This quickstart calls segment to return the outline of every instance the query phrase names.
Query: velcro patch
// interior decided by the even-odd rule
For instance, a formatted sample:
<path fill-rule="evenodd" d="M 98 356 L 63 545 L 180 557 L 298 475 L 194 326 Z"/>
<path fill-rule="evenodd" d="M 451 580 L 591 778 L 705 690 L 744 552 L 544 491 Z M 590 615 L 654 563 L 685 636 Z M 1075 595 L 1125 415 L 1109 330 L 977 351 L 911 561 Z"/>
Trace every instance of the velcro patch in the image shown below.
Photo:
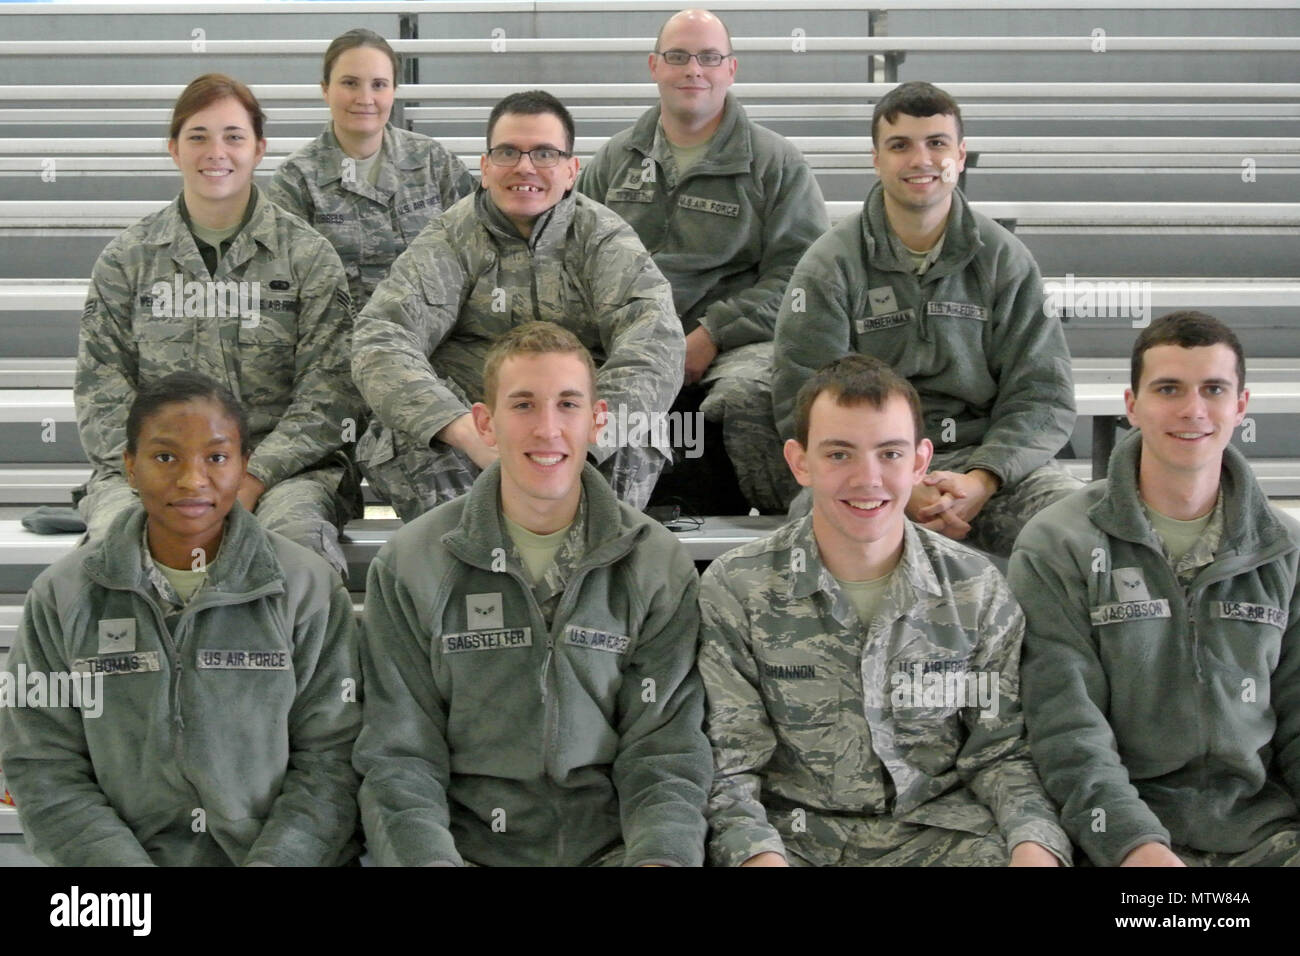
<path fill-rule="evenodd" d="M 1132 601 L 1103 605 L 1090 609 L 1091 624 L 1096 625 L 1136 620 L 1167 618 L 1171 617 L 1168 600 L 1164 599 L 1142 601 Z"/>
<path fill-rule="evenodd" d="M 100 655 L 125 653 L 134 651 L 136 638 L 136 621 L 132 619 L 101 619 L 98 623 L 98 651 Z"/>
<path fill-rule="evenodd" d="M 1287 625 L 1287 614 L 1281 609 L 1266 605 L 1241 602 L 1218 601 L 1213 603 L 1214 616 L 1225 619 L 1259 622 L 1283 628 Z"/>
<path fill-rule="evenodd" d="M 531 627 L 524 627 L 448 634 L 441 636 L 443 653 L 448 654 L 469 651 L 479 651 L 528 647 L 532 646 Z"/>
<path fill-rule="evenodd" d="M 857 333 L 862 334 L 880 331 L 904 325 L 914 320 L 915 314 L 913 309 L 909 308 L 895 312 L 869 317 L 862 317 L 855 320 L 854 323 Z"/>
<path fill-rule="evenodd" d="M 109 675 L 152 672 L 160 671 L 159 652 L 155 651 L 103 655 L 75 660 L 71 664 L 71 671 Z"/>
<path fill-rule="evenodd" d="M 200 649 L 198 653 L 198 668 L 203 669 L 246 670 L 287 670 L 291 668 L 288 652 L 283 650 L 267 651 L 236 649 Z"/>
<path fill-rule="evenodd" d="M 987 321 L 987 307 L 969 303 L 932 301 L 926 304 L 926 314 L 932 316 L 944 316 Z"/>
<path fill-rule="evenodd" d="M 729 203 L 698 197 L 683 195 L 678 198 L 678 205 L 683 208 L 734 218 L 738 218 L 740 211 L 739 204 Z"/>
<path fill-rule="evenodd" d="M 619 188 L 607 190 L 607 201 L 618 201 L 627 202 L 650 203 L 654 201 L 654 191 L 644 189 Z"/>
<path fill-rule="evenodd" d="M 567 645 L 580 646 L 612 653 L 626 654 L 631 644 L 630 637 L 592 628 L 588 628 L 576 625 L 568 625 L 565 629 L 565 638 Z"/>

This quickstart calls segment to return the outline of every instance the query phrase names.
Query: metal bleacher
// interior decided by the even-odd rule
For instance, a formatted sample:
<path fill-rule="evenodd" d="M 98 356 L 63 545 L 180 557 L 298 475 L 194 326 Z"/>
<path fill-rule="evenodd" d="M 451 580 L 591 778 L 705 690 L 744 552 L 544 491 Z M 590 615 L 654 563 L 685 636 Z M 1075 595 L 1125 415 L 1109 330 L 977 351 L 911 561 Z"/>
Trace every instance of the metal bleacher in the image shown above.
<path fill-rule="evenodd" d="M 1139 284 L 1155 314 L 1183 306 L 1211 309 L 1235 327 L 1245 344 L 1258 439 L 1242 444 L 1268 494 L 1289 508 L 1300 495 L 1300 457 L 1293 417 L 1300 408 L 1300 201 L 1300 75 L 1300 11 L 1291 0 L 815 0 L 715 0 L 710 7 L 728 20 L 742 64 L 734 91 L 753 117 L 795 140 L 814 167 L 834 220 L 853 213 L 872 180 L 868 126 L 872 104 L 899 80 L 928 79 L 950 91 L 962 104 L 971 156 L 964 187 L 977 207 L 1016 230 L 1052 283 Z M 77 437 L 71 392 L 78 320 L 93 260 L 113 235 L 173 197 L 180 183 L 162 140 L 172 100 L 197 73 L 222 69 L 251 84 L 269 114 L 270 147 L 259 178 L 317 132 L 327 117 L 317 84 L 319 56 L 330 38 L 358 24 L 386 34 L 408 58 L 393 120 L 439 138 L 475 168 L 490 104 L 521 87 L 547 87 L 570 106 L 578 123 L 580 160 L 637 117 L 658 93 L 645 77 L 645 57 L 660 21 L 683 5 L 679 0 L 484 0 L 242 3 L 0 3 L 0 398 L 0 654 L 16 634 L 24 593 L 37 573 L 76 544 L 73 535 L 37 536 L 21 530 L 17 518 L 32 505 L 62 503 L 89 472 Z M 1094 317 L 1075 309 L 1064 314 L 1081 417 L 1068 467 L 1084 478 L 1095 471 L 1121 406 L 1134 327 L 1128 315 Z M 702 562 L 776 525 L 775 518 L 713 518 L 681 539 Z M 345 548 L 356 588 L 368 562 L 398 522 L 373 517 L 348 526 Z M 0 808 L 0 863 L 21 855 L 13 812 Z"/>

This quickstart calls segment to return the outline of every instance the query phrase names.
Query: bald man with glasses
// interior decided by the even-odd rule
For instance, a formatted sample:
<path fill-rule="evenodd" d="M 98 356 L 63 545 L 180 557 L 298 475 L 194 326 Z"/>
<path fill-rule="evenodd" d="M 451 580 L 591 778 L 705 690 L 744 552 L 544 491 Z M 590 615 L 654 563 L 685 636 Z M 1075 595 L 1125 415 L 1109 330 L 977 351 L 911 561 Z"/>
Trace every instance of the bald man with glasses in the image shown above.
<path fill-rule="evenodd" d="M 766 485 L 771 466 L 751 459 L 762 446 L 750 433 L 740 396 L 769 381 L 775 319 L 789 278 L 804 251 L 828 226 L 823 197 L 803 156 L 785 138 L 751 121 L 730 91 L 738 66 L 727 27 L 709 11 L 690 9 L 675 14 L 664 23 L 648 61 L 650 75 L 659 87 L 660 100 L 629 129 L 610 138 L 579 177 L 578 190 L 613 209 L 632 226 L 672 285 L 674 302 L 686 338 L 685 389 L 675 408 L 704 413 L 707 480 L 684 478 L 678 461 L 676 481 L 661 481 L 661 488 L 720 487 L 718 470 L 730 462 L 748 505 L 781 510 L 780 495 Z M 716 512 L 729 502 L 712 500 L 696 505 Z M 722 443 L 727 455 L 709 456 Z"/>

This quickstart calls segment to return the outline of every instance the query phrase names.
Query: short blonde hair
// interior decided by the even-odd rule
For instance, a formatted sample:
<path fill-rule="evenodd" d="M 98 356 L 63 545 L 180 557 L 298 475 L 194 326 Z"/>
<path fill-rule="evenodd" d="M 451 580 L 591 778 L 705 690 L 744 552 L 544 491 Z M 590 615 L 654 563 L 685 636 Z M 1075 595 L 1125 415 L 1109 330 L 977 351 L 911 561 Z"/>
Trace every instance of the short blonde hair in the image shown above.
<path fill-rule="evenodd" d="M 490 408 L 494 408 L 501 366 L 508 357 L 526 354 L 531 355 L 552 353 L 577 355 L 588 369 L 591 385 L 591 401 L 596 401 L 596 369 L 590 352 L 572 332 L 552 322 L 530 321 L 513 328 L 498 338 L 489 349 L 484 361 L 484 402 Z"/>

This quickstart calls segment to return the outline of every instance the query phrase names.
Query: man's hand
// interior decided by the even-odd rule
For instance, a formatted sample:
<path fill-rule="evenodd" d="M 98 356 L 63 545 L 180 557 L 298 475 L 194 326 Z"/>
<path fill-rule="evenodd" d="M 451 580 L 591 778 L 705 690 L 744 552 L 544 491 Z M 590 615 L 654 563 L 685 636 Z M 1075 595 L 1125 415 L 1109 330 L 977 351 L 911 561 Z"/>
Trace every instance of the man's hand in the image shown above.
<path fill-rule="evenodd" d="M 476 428 L 471 413 L 466 413 L 440 430 L 434 437 L 463 452 L 481 469 L 485 469 L 500 457 L 497 449 L 489 446 L 483 441 Z"/>
<path fill-rule="evenodd" d="M 767 851 L 758 854 L 744 861 L 740 866 L 743 867 L 788 867 L 789 863 L 782 854 L 771 851 Z"/>
<path fill-rule="evenodd" d="M 970 530 L 970 525 L 963 520 L 949 507 L 953 497 L 952 493 L 945 494 L 936 488 L 923 483 L 914 487 L 905 511 L 908 517 L 922 526 L 956 540 L 963 539 Z M 923 520 L 920 514 L 931 512 L 938 506 L 942 506 L 936 517 L 929 520 Z"/>
<path fill-rule="evenodd" d="M 246 473 L 237 492 L 237 497 L 242 506 L 252 514 L 260 498 L 266 489 L 264 483 L 250 474 Z"/>
<path fill-rule="evenodd" d="M 946 514 L 945 525 L 951 523 L 954 517 L 969 530 L 969 526 L 1000 486 L 997 477 L 982 469 L 973 469 L 966 474 L 944 471 L 932 471 L 924 477 L 923 484 L 939 491 L 939 498 L 931 504 L 918 508 L 916 520 L 928 527 L 932 527 L 929 523 Z M 951 537 L 956 537 L 944 529 L 935 529 Z"/>
<path fill-rule="evenodd" d="M 1060 860 L 1042 845 L 1034 842 L 1027 841 L 1017 844 L 1012 850 L 1009 863 L 1009 867 L 1057 867 L 1062 866 Z"/>
<path fill-rule="evenodd" d="M 696 384 L 720 352 L 702 324 L 685 336 L 686 348 L 684 385 Z"/>
<path fill-rule="evenodd" d="M 1184 867 L 1187 865 L 1171 850 L 1162 844 L 1154 842 L 1150 842 L 1141 845 L 1129 853 L 1120 864 L 1123 867 Z"/>

